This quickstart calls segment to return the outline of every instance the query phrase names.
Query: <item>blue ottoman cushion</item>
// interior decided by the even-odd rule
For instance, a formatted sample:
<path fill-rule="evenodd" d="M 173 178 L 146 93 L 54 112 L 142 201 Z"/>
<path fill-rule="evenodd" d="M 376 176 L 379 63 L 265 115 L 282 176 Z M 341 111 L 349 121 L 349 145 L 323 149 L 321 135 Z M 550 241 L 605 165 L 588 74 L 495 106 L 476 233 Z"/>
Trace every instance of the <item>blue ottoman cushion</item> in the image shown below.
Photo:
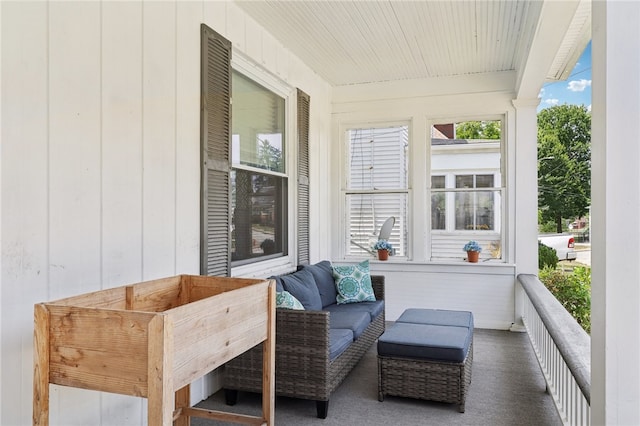
<path fill-rule="evenodd" d="M 474 328 L 473 316 L 471 312 L 465 311 L 442 310 L 436 309 L 428 309 L 410 308 L 403 312 L 396 322 L 421 324 L 440 325 L 458 326 L 463 327 Z"/>
<path fill-rule="evenodd" d="M 448 326 L 424 324 L 402 323 L 395 323 L 385 331 L 378 341 L 378 354 L 382 356 L 388 356 L 421 359 L 427 359 L 457 363 L 463 362 L 467 355 L 471 343 L 473 331 L 469 327 Z"/>

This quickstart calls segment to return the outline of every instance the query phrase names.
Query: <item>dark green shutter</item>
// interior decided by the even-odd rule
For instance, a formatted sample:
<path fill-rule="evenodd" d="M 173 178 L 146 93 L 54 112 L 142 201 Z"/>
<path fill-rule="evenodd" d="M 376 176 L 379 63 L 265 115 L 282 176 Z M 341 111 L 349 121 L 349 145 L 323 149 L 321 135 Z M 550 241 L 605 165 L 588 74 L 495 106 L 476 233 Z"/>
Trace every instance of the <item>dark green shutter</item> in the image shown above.
<path fill-rule="evenodd" d="M 309 264 L 309 155 L 309 136 L 310 96 L 298 89 L 297 92 L 297 114 L 298 148 L 298 184 L 297 188 L 298 206 L 298 230 L 297 234 L 298 264 Z"/>
<path fill-rule="evenodd" d="M 231 244 L 230 225 L 230 206 L 231 202 L 230 181 L 231 113 L 231 43 L 203 23 L 201 29 L 201 202 L 201 275 L 230 276 L 230 248 Z"/>

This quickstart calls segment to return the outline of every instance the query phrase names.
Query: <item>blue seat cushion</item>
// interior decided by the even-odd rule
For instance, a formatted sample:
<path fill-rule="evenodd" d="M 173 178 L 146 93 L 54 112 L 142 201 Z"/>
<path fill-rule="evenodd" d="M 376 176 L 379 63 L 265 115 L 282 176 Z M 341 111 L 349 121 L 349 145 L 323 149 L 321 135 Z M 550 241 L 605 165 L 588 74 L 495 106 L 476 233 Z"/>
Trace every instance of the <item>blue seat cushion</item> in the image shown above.
<path fill-rule="evenodd" d="M 377 300 L 372 302 L 363 302 L 347 304 L 339 304 L 339 305 L 335 303 L 324 307 L 323 309 L 333 313 L 334 312 L 342 312 L 346 311 L 355 312 L 366 312 L 370 314 L 371 322 L 379 315 L 383 312 L 385 307 L 384 300 Z"/>
<path fill-rule="evenodd" d="M 472 340 L 473 331 L 467 327 L 404 323 L 395 323 L 386 329 L 378 341 L 378 355 L 418 359 L 425 359 L 456 363 L 464 362 Z"/>
<path fill-rule="evenodd" d="M 329 356 L 331 362 L 344 352 L 353 342 L 353 331 L 349 329 L 329 329 Z"/>
<path fill-rule="evenodd" d="M 331 312 L 330 317 L 330 329 L 348 329 L 352 331 L 354 340 L 360 336 L 371 322 L 371 318 L 369 312 L 352 312 L 345 311 L 341 312 Z"/>
<path fill-rule="evenodd" d="M 404 311 L 396 321 L 396 322 L 437 325 L 445 325 L 465 327 L 472 329 L 474 328 L 473 316 L 471 312 L 465 311 L 444 310 L 432 309 L 425 309 L 411 308 Z"/>
<path fill-rule="evenodd" d="M 337 297 L 337 292 L 335 282 L 332 273 L 332 266 L 329 261 L 325 260 L 312 265 L 301 265 L 297 268 L 300 270 L 307 270 L 313 275 L 321 297 L 323 307 L 336 303 Z"/>
<path fill-rule="evenodd" d="M 296 299 L 300 301 L 306 310 L 322 310 L 322 304 L 319 292 L 312 274 L 308 271 L 302 270 L 291 274 L 283 275 L 280 277 L 284 289 L 293 295 Z"/>

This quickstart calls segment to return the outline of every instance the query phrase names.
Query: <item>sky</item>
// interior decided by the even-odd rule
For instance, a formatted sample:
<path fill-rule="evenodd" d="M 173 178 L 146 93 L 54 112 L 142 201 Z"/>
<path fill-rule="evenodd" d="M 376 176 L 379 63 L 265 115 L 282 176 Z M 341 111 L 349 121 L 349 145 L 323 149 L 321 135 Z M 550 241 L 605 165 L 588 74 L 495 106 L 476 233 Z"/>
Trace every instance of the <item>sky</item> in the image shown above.
<path fill-rule="evenodd" d="M 541 99 L 538 108 L 538 112 L 542 109 L 557 105 L 569 104 L 584 105 L 591 111 L 591 74 L 592 70 L 591 63 L 591 42 L 589 42 L 570 75 L 566 80 L 548 83 L 544 85 L 540 92 L 539 96 Z"/>

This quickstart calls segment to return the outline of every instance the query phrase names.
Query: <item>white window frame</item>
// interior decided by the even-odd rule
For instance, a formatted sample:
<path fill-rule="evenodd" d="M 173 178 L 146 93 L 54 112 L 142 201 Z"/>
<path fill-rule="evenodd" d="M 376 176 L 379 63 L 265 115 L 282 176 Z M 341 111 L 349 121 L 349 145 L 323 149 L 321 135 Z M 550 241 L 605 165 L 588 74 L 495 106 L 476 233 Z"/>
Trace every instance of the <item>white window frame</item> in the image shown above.
<path fill-rule="evenodd" d="M 342 257 L 348 260 L 362 259 L 363 255 L 350 253 L 351 236 L 348 227 L 350 222 L 349 217 L 350 211 L 347 204 L 348 195 L 363 194 L 406 194 L 406 214 L 404 220 L 397 217 L 395 227 L 403 227 L 399 231 L 405 242 L 405 254 L 396 258 L 406 260 L 410 256 L 411 246 L 411 240 L 407 234 L 412 210 L 411 171 L 411 156 L 413 132 L 411 120 L 400 120 L 399 121 L 357 122 L 342 123 L 339 128 L 342 148 L 342 159 L 341 170 L 342 176 L 340 188 L 340 207 L 342 211 L 341 220 L 341 242 Z M 352 189 L 348 187 L 350 172 L 350 157 L 349 153 L 350 143 L 348 136 L 348 131 L 356 129 L 363 129 L 396 127 L 407 126 L 408 136 L 407 159 L 407 179 L 406 188 L 398 188 L 379 190 L 368 190 Z"/>
<path fill-rule="evenodd" d="M 427 175 L 425 202 L 427 206 L 426 213 L 426 225 L 425 252 L 427 261 L 433 263 L 439 263 L 455 261 L 462 261 L 464 254 L 461 248 L 459 260 L 443 258 L 434 258 L 432 248 L 433 236 L 451 235 L 452 239 L 462 238 L 470 240 L 483 235 L 496 234 L 500 242 L 501 257 L 492 262 L 507 263 L 508 259 L 506 250 L 507 232 L 508 226 L 505 214 L 508 208 L 507 163 L 507 116 L 505 114 L 474 117 L 440 118 L 427 120 L 426 177 Z M 491 168 L 484 169 L 480 168 L 470 168 L 463 171 L 459 169 L 444 169 L 432 170 L 432 127 L 437 124 L 448 123 L 460 123 L 470 121 L 501 121 L 501 136 L 499 143 L 500 165 L 498 170 Z M 445 190 L 455 190 L 455 176 L 465 174 L 473 175 L 494 174 L 494 189 L 500 193 L 500 201 L 494 201 L 494 214 L 498 215 L 499 228 L 492 230 L 455 230 L 455 204 L 454 197 L 446 197 L 446 219 L 445 230 L 433 230 L 431 222 L 431 195 L 444 190 L 432 191 L 431 184 L 432 173 L 436 176 L 445 176 Z M 496 174 L 501 178 L 496 182 Z"/>
<path fill-rule="evenodd" d="M 271 259 L 260 260 L 242 265 L 233 265 L 231 270 L 232 276 L 259 276 L 266 268 L 277 269 L 294 268 L 297 261 L 296 257 L 297 249 L 296 243 L 297 239 L 297 219 L 296 215 L 297 195 L 295 183 L 297 179 L 297 144 L 295 143 L 297 102 L 296 89 L 265 69 L 234 47 L 231 63 L 232 69 L 236 71 L 285 99 L 285 133 L 283 142 L 285 154 L 285 172 L 281 175 L 287 178 L 287 255 Z M 234 166 L 234 168 L 251 168 L 246 166 Z"/>

